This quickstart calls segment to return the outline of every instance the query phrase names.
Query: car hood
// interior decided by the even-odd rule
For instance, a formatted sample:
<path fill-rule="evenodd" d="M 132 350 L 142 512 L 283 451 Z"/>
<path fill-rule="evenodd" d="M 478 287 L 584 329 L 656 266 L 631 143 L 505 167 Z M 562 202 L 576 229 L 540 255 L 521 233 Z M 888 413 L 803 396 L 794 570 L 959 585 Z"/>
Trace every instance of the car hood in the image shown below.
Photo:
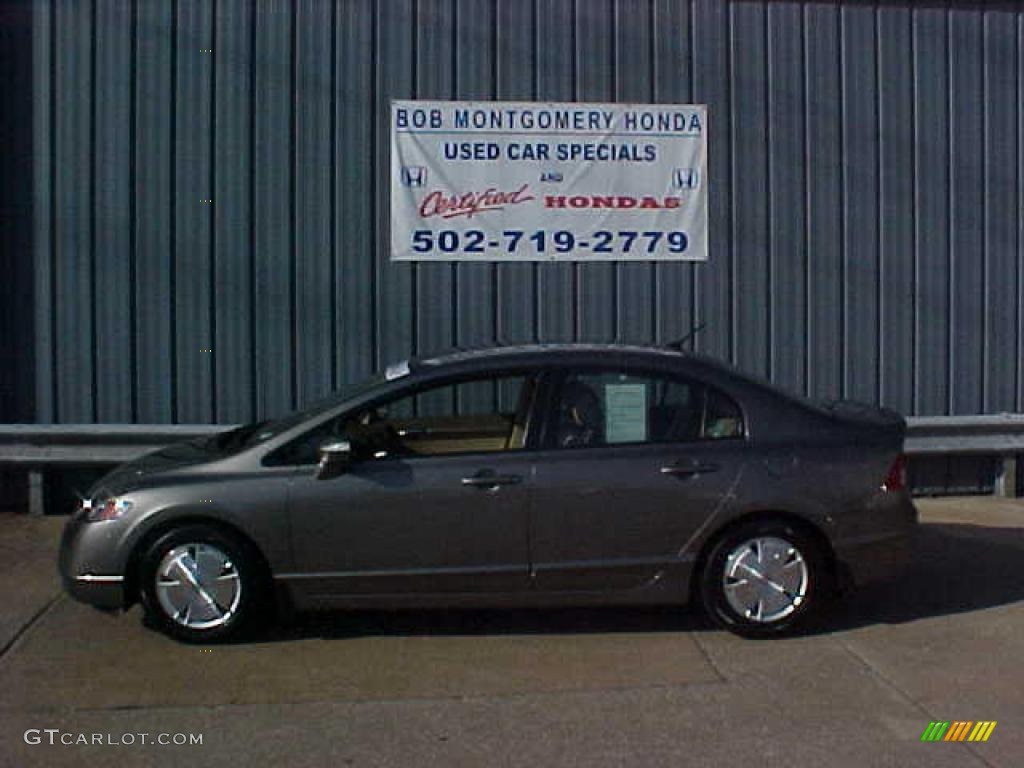
<path fill-rule="evenodd" d="M 90 496 L 102 493 L 116 495 L 151 483 L 155 477 L 161 477 L 178 470 L 203 464 L 223 457 L 221 453 L 211 450 L 209 437 L 174 444 L 120 465 L 99 480 L 90 492 Z"/>

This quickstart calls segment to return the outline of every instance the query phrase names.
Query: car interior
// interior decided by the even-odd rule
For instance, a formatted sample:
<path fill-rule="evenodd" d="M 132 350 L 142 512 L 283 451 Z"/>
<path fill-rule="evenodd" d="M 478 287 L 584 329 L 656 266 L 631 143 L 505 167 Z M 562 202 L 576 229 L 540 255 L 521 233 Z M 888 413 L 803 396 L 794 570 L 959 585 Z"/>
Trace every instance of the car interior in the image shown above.
<path fill-rule="evenodd" d="M 538 376 L 504 376 L 437 386 L 373 406 L 353 416 L 329 422 L 288 446 L 277 460 L 283 463 L 317 463 L 319 446 L 328 440 L 345 439 L 351 442 L 355 456 L 363 460 L 393 457 L 498 452 L 525 448 L 529 417 L 538 389 Z M 730 398 L 712 388 L 660 377 L 603 371 L 575 373 L 563 379 L 554 415 L 553 445 L 564 448 L 590 447 L 623 443 L 689 441 L 743 436 L 743 424 L 739 408 Z"/>
<path fill-rule="evenodd" d="M 368 409 L 345 422 L 341 435 L 373 457 L 490 452 L 520 449 L 525 446 L 528 416 L 536 389 L 536 377 L 521 377 L 502 381 L 518 387 L 514 410 L 502 411 L 492 395 L 489 405 L 482 402 L 467 405 L 464 413 L 452 413 L 455 399 L 454 384 L 431 392 L 433 402 L 444 403 L 440 407 L 424 401 L 423 395 L 414 395 Z"/>
<path fill-rule="evenodd" d="M 615 372 L 596 372 L 569 376 L 563 383 L 559 397 L 555 445 L 568 448 L 642 442 L 684 442 L 693 440 L 738 437 L 742 435 L 742 419 L 737 405 L 728 397 L 712 388 L 661 377 L 637 375 Z"/>

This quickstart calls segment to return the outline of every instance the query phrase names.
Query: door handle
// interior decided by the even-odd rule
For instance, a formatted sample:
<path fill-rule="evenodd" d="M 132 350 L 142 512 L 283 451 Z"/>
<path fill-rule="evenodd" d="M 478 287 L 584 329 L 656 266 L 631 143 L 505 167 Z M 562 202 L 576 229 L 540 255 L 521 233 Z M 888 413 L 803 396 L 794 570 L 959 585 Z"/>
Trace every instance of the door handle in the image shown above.
<path fill-rule="evenodd" d="M 660 469 L 661 474 L 687 478 L 712 473 L 719 470 L 719 465 L 708 463 L 699 463 L 681 464 L 677 463 L 664 466 Z"/>
<path fill-rule="evenodd" d="M 522 476 L 513 474 L 505 475 L 500 475 L 488 470 L 483 470 L 471 476 L 462 478 L 462 485 L 468 487 L 474 487 L 488 489 L 496 489 L 501 486 L 518 484 L 522 482 Z"/>

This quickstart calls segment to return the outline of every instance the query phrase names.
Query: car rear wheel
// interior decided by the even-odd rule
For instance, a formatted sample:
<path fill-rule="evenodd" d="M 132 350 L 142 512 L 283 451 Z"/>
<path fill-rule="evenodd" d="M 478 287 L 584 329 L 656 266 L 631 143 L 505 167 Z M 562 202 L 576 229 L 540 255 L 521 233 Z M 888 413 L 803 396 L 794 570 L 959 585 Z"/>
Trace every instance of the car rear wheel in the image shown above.
<path fill-rule="evenodd" d="M 263 579 L 258 561 L 246 544 L 234 536 L 208 525 L 192 524 L 169 531 L 154 542 L 143 555 L 140 578 L 143 605 L 148 619 L 167 634 L 188 642 L 209 642 L 235 636 L 251 624 L 263 599 Z"/>
<path fill-rule="evenodd" d="M 824 556 L 819 545 L 801 529 L 783 520 L 761 520 L 745 524 L 726 532 L 712 547 L 705 561 L 700 584 L 702 601 L 711 618 L 722 627 L 742 636 L 761 637 L 784 634 L 816 612 L 826 593 L 825 583 L 828 573 Z"/>

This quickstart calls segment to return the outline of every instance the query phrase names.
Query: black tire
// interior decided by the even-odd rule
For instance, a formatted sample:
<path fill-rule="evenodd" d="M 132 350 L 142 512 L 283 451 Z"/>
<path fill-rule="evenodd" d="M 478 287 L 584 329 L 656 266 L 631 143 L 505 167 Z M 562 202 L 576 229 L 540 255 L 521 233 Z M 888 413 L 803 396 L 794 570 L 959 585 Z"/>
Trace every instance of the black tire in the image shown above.
<path fill-rule="evenodd" d="M 726 530 L 712 545 L 701 572 L 699 586 L 701 601 L 706 612 L 721 627 L 741 636 L 755 638 L 780 636 L 805 623 L 818 612 L 830 592 L 830 577 L 826 555 L 815 539 L 801 528 L 781 519 L 760 519 Z M 737 609 L 736 603 L 749 604 L 753 609 L 745 612 Z M 752 574 L 770 570 L 766 578 L 756 579 Z M 784 542 L 788 546 L 780 549 L 774 542 Z M 769 597 L 761 599 L 755 596 L 767 592 Z M 732 589 L 732 599 L 725 593 Z"/>
<path fill-rule="evenodd" d="M 139 591 L 147 623 L 180 640 L 192 643 L 207 643 L 236 638 L 253 627 L 267 601 L 267 576 L 259 558 L 248 543 L 238 537 L 211 525 L 193 523 L 169 530 L 153 542 L 141 556 L 139 572 Z M 202 567 L 190 568 L 198 562 L 215 569 L 220 575 L 211 580 Z M 187 568 L 195 583 L 210 589 L 193 588 L 182 568 Z M 169 608 L 176 603 L 189 603 L 177 615 Z M 185 558 L 169 556 L 176 551 Z M 161 563 L 165 566 L 161 575 Z"/>

